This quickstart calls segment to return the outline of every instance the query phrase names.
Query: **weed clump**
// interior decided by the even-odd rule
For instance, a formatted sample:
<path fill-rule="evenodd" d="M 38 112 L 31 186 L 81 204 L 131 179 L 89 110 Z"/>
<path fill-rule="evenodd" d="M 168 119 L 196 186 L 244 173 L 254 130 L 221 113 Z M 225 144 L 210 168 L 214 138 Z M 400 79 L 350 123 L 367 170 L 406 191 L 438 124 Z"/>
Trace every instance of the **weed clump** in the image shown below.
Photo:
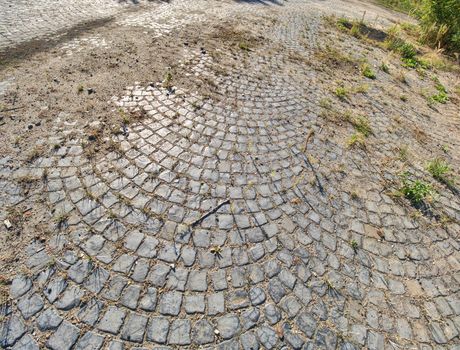
<path fill-rule="evenodd" d="M 449 173 L 451 169 L 448 163 L 444 160 L 440 158 L 436 158 L 428 163 L 426 167 L 427 171 L 437 180 L 444 183 L 449 183 L 450 181 L 447 176 Z"/>
<path fill-rule="evenodd" d="M 406 172 L 402 176 L 402 186 L 400 190 L 403 195 L 414 205 L 420 205 L 426 200 L 433 195 L 434 191 L 431 185 L 420 180 L 412 180 L 409 178 L 410 174 Z"/>
<path fill-rule="evenodd" d="M 365 63 L 361 65 L 361 71 L 364 77 L 368 78 L 373 80 L 376 79 L 376 75 L 375 73 L 368 64 Z"/>

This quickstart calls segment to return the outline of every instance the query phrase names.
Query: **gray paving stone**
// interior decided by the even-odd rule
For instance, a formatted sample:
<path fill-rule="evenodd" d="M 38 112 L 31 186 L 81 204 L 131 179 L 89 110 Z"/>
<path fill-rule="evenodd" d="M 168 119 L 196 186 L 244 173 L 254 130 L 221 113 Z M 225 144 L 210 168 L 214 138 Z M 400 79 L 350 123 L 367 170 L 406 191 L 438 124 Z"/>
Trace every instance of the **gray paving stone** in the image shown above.
<path fill-rule="evenodd" d="M 85 323 L 90 326 L 94 326 L 97 321 L 102 310 L 104 306 L 104 304 L 100 301 L 94 298 L 93 298 L 83 305 L 77 315 L 80 321 L 84 322 Z"/>
<path fill-rule="evenodd" d="M 76 342 L 80 334 L 80 330 L 75 326 L 66 321 L 63 321 L 57 330 L 48 340 L 46 344 L 49 349 L 56 350 L 66 350 L 71 349 Z"/>
<path fill-rule="evenodd" d="M 214 331 L 214 327 L 206 320 L 198 320 L 194 325 L 192 331 L 192 336 L 193 342 L 199 345 L 202 345 L 214 342 L 215 338 Z"/>
<path fill-rule="evenodd" d="M 51 308 L 49 308 L 42 312 L 41 314 L 37 319 L 37 323 L 39 330 L 44 331 L 57 329 L 63 320 L 61 316 Z"/>
<path fill-rule="evenodd" d="M 337 337 L 333 331 L 329 329 L 325 328 L 318 330 L 316 336 L 316 340 L 315 342 L 317 346 L 321 346 L 326 348 L 327 349 L 332 348 L 336 348 L 337 344 Z"/>
<path fill-rule="evenodd" d="M 247 332 L 243 334 L 242 334 L 240 338 L 241 345 L 244 350 L 258 350 L 260 347 L 259 342 L 256 336 L 253 332 Z"/>
<path fill-rule="evenodd" d="M 294 318 L 298 314 L 302 307 L 302 306 L 297 300 L 294 296 L 286 296 L 286 297 L 282 299 L 279 305 L 284 311 L 289 318 Z"/>
<path fill-rule="evenodd" d="M 0 345 L 5 348 L 12 345 L 20 338 L 24 335 L 26 331 L 26 327 L 21 319 L 15 315 L 13 315 L 7 319 L 3 320 L 0 326 Z"/>
<path fill-rule="evenodd" d="M 11 298 L 15 299 L 20 297 L 29 291 L 32 286 L 32 282 L 28 277 L 21 275 L 20 276 L 16 276 L 13 280 L 11 284 L 10 290 L 10 294 Z"/>
<path fill-rule="evenodd" d="M 75 264 L 70 267 L 68 271 L 68 275 L 70 279 L 79 284 L 81 284 L 86 277 L 89 273 L 91 269 L 91 265 L 89 261 L 85 260 L 80 260 Z"/>
<path fill-rule="evenodd" d="M 119 331 L 122 325 L 125 318 L 126 314 L 123 310 L 114 306 L 109 306 L 107 310 L 99 322 L 97 328 L 102 331 L 116 335 Z"/>
<path fill-rule="evenodd" d="M 284 333 L 284 337 L 286 341 L 289 345 L 291 347 L 294 349 L 302 349 L 303 346 L 305 342 L 299 335 L 295 333 L 290 330 L 285 330 Z"/>
<path fill-rule="evenodd" d="M 149 287 L 145 293 L 141 298 L 139 301 L 139 308 L 145 311 L 154 311 L 157 303 L 157 291 L 154 287 Z"/>
<path fill-rule="evenodd" d="M 268 286 L 268 292 L 274 302 L 279 303 L 282 298 L 287 294 L 286 290 L 283 286 L 279 279 L 275 278 L 272 278 L 269 283 Z"/>
<path fill-rule="evenodd" d="M 223 313 L 225 310 L 225 304 L 224 295 L 221 291 L 220 293 L 214 293 L 208 294 L 207 299 L 207 314 L 210 315 L 215 315 Z"/>
<path fill-rule="evenodd" d="M 365 345 L 367 336 L 367 330 L 365 326 L 361 325 L 353 325 L 351 329 L 352 339 L 357 343 L 361 345 Z"/>
<path fill-rule="evenodd" d="M 309 314 L 305 312 L 301 312 L 303 313 L 300 313 L 296 320 L 296 323 L 300 330 L 310 339 L 315 332 L 317 325 L 317 323 L 315 319 Z"/>
<path fill-rule="evenodd" d="M 146 338 L 148 341 L 152 341 L 157 343 L 164 344 L 166 343 L 169 331 L 169 322 L 167 318 L 163 317 L 152 317 L 149 322 L 146 332 Z"/>
<path fill-rule="evenodd" d="M 267 304 L 264 309 L 264 312 L 265 318 L 270 325 L 274 325 L 280 321 L 282 316 L 280 310 L 273 304 Z"/>
<path fill-rule="evenodd" d="M 258 308 L 254 308 L 246 310 L 242 314 L 242 327 L 244 331 L 248 330 L 252 328 L 258 323 L 260 316 L 260 312 Z"/>
<path fill-rule="evenodd" d="M 124 323 L 123 327 L 121 331 L 121 338 L 128 341 L 138 343 L 142 343 L 143 341 L 144 335 L 148 320 L 146 316 L 135 313 L 130 313 Z"/>
<path fill-rule="evenodd" d="M 37 343 L 29 334 L 25 335 L 18 341 L 16 343 L 11 349 L 14 350 L 39 350 L 39 347 Z"/>
<path fill-rule="evenodd" d="M 119 341 L 113 340 L 108 345 L 107 350 L 124 350 L 125 348 L 123 343 Z"/>
<path fill-rule="evenodd" d="M 228 314 L 219 318 L 217 321 L 217 328 L 221 337 L 224 339 L 229 339 L 235 336 L 239 332 L 241 328 L 239 319 L 236 315 L 232 314 Z"/>
<path fill-rule="evenodd" d="M 232 310 L 236 310 L 244 308 L 250 305 L 250 302 L 248 293 L 244 290 L 239 289 L 232 292 L 227 295 L 227 307 Z"/>
<path fill-rule="evenodd" d="M 123 254 L 117 259 L 112 267 L 113 271 L 119 272 L 127 274 L 131 269 L 136 259 L 136 257 L 127 254 Z"/>
<path fill-rule="evenodd" d="M 118 300 L 120 297 L 122 292 L 128 283 L 127 279 L 121 276 L 117 275 L 115 275 L 109 282 L 106 286 L 102 292 L 102 296 L 106 299 L 114 301 Z"/>
<path fill-rule="evenodd" d="M 258 328 L 256 332 L 260 342 L 266 349 L 271 349 L 275 348 L 278 341 L 278 337 L 275 331 L 271 328 L 266 326 L 261 326 L 263 327 Z"/>
<path fill-rule="evenodd" d="M 202 292 L 207 290 L 207 272 L 206 270 L 204 271 L 191 271 L 189 274 L 188 285 L 188 289 L 192 291 L 198 292 Z"/>
<path fill-rule="evenodd" d="M 129 286 L 125 288 L 122 295 L 120 299 L 120 303 L 130 309 L 135 310 L 137 307 L 138 302 L 141 290 L 141 287 L 137 285 L 129 285 Z"/>
<path fill-rule="evenodd" d="M 176 316 L 179 314 L 182 303 L 182 293 L 176 292 L 169 292 L 160 296 L 159 306 L 159 310 L 161 314 L 166 315 Z"/>
<path fill-rule="evenodd" d="M 278 263 L 274 260 L 268 260 L 264 265 L 265 272 L 268 278 L 271 278 L 277 275 L 281 270 L 281 268 Z"/>
<path fill-rule="evenodd" d="M 188 314 L 197 313 L 204 313 L 205 309 L 205 300 L 204 295 L 186 295 L 184 298 L 184 306 L 185 310 Z"/>
<path fill-rule="evenodd" d="M 67 311 L 73 309 L 71 308 L 77 307 L 80 303 L 81 298 L 83 297 L 84 293 L 78 286 L 73 285 L 66 289 L 59 299 L 53 304 L 59 309 Z"/>
<path fill-rule="evenodd" d="M 187 345 L 191 344 L 190 331 L 191 333 L 191 325 L 189 320 L 176 319 L 172 322 L 169 333 L 169 344 L 176 345 Z"/>
<path fill-rule="evenodd" d="M 17 305 L 18 308 L 21 312 L 23 317 L 27 320 L 38 312 L 44 307 L 44 303 L 42 298 L 38 295 L 36 294 L 31 295 L 33 296 L 26 295 L 20 299 Z"/>
<path fill-rule="evenodd" d="M 176 268 L 169 273 L 166 285 L 166 289 L 171 290 L 171 289 L 183 292 L 186 288 L 186 286 L 188 275 L 188 270 L 186 269 L 180 268 Z"/>
<path fill-rule="evenodd" d="M 80 338 L 75 347 L 75 349 L 82 350 L 100 350 L 104 341 L 104 337 L 100 335 L 96 334 L 92 332 L 87 332 Z"/>
<path fill-rule="evenodd" d="M 217 271 L 212 273 L 211 274 L 211 278 L 214 290 L 219 291 L 224 290 L 228 288 L 225 270 L 221 269 Z"/>
<path fill-rule="evenodd" d="M 147 279 L 156 287 L 162 287 L 165 285 L 167 277 L 171 270 L 170 266 L 160 263 L 158 263 L 151 269 Z"/>
<path fill-rule="evenodd" d="M 249 292 L 249 295 L 251 302 L 252 305 L 255 306 L 259 305 L 265 302 L 266 298 L 265 292 L 261 288 L 257 287 L 253 287 Z"/>
<path fill-rule="evenodd" d="M 90 291 L 97 294 L 101 291 L 104 286 L 110 275 L 108 271 L 100 267 L 95 267 L 90 274 L 84 284 L 85 287 Z"/>

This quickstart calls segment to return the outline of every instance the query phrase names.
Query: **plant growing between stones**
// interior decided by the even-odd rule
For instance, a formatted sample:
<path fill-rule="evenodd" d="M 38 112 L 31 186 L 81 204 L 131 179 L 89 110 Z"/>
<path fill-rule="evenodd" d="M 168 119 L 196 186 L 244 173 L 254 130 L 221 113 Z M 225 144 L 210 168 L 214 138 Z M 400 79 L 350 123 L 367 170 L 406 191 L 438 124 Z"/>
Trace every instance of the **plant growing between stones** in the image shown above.
<path fill-rule="evenodd" d="M 357 251 L 359 247 L 358 242 L 355 240 L 351 240 L 350 243 L 350 245 L 355 253 L 357 253 Z"/>
<path fill-rule="evenodd" d="M 400 161 L 405 162 L 408 160 L 409 156 L 409 150 L 407 145 L 404 145 L 398 148 L 398 158 Z"/>
<path fill-rule="evenodd" d="M 59 213 L 54 219 L 54 223 L 55 222 L 57 228 L 60 229 L 65 228 L 67 225 L 68 220 L 69 216 L 67 213 L 61 212 L 63 213 Z"/>
<path fill-rule="evenodd" d="M 376 79 L 376 75 L 375 73 L 367 63 L 363 63 L 361 66 L 361 72 L 364 77 L 374 80 Z"/>
<path fill-rule="evenodd" d="M 239 42 L 238 46 L 241 50 L 246 51 L 250 51 L 250 50 L 249 46 L 247 42 L 242 41 L 240 42 Z"/>
<path fill-rule="evenodd" d="M 357 148 L 366 149 L 365 138 L 360 132 L 352 134 L 347 141 L 347 146 L 350 148 L 359 147 Z"/>
<path fill-rule="evenodd" d="M 414 205 L 418 206 L 422 204 L 425 200 L 431 200 L 432 194 L 433 196 L 434 191 L 431 185 L 420 180 L 411 180 L 409 172 L 405 172 L 402 176 L 402 186 L 400 190 L 403 195 Z"/>
<path fill-rule="evenodd" d="M 348 95 L 348 91 L 345 87 L 341 86 L 342 87 L 338 87 L 335 91 L 335 94 L 338 98 L 342 100 L 346 99 L 347 95 Z"/>
<path fill-rule="evenodd" d="M 381 68 L 379 69 L 385 73 L 389 74 L 390 70 L 388 65 L 384 62 L 382 62 L 379 68 Z"/>
<path fill-rule="evenodd" d="M 436 77 L 435 79 L 434 79 L 436 83 L 435 87 L 437 91 L 437 93 L 431 96 L 429 99 L 431 101 L 437 102 L 443 104 L 447 103 L 449 101 L 449 97 L 446 89 L 439 81 Z"/>
<path fill-rule="evenodd" d="M 428 163 L 426 167 L 427 170 L 433 177 L 434 178 L 440 182 L 447 184 L 452 184 L 452 180 L 448 177 L 449 172 L 450 174 L 451 169 L 449 165 L 445 160 L 440 158 L 436 158 Z"/>
<path fill-rule="evenodd" d="M 220 258 L 222 257 L 222 248 L 219 246 L 213 246 L 210 250 L 211 253 L 217 257 Z"/>

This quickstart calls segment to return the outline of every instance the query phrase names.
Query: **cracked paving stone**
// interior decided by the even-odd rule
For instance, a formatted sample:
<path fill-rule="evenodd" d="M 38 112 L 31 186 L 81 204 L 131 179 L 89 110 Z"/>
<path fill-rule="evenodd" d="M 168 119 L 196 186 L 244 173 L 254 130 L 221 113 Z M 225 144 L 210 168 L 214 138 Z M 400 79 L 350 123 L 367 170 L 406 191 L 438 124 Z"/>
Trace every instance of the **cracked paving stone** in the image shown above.
<path fill-rule="evenodd" d="M 137 306 L 141 290 L 141 287 L 136 285 L 128 285 L 130 286 L 126 287 L 121 297 L 120 302 L 122 305 L 127 307 L 130 309 L 135 310 Z"/>
<path fill-rule="evenodd" d="M 20 297 L 29 291 L 32 286 L 32 282 L 31 281 L 28 277 L 24 276 L 21 275 L 14 278 L 11 285 L 10 290 L 10 294 L 11 298 L 15 299 Z"/>
<path fill-rule="evenodd" d="M 315 331 L 317 326 L 317 322 L 316 321 L 310 314 L 304 312 L 300 314 L 299 315 L 296 320 L 296 323 L 299 328 L 307 337 L 311 338 Z"/>
<path fill-rule="evenodd" d="M 265 318 L 268 322 L 269 324 L 273 325 L 279 322 L 280 321 L 282 316 L 280 310 L 273 304 L 269 304 L 265 306 L 264 310 Z"/>
<path fill-rule="evenodd" d="M 164 344 L 166 343 L 169 331 L 169 322 L 167 318 L 163 317 L 152 317 L 149 322 L 146 333 L 146 338 L 148 341 L 152 341 L 157 343 Z"/>
<path fill-rule="evenodd" d="M 265 291 L 264 293 L 263 289 L 258 287 L 254 287 L 249 291 L 249 295 L 251 302 L 252 305 L 255 306 L 259 305 L 265 302 L 266 298 Z"/>
<path fill-rule="evenodd" d="M 278 337 L 275 331 L 271 328 L 266 326 L 261 326 L 263 327 L 258 328 L 256 332 L 260 342 L 266 349 L 273 349 L 276 345 L 278 341 Z"/>
<path fill-rule="evenodd" d="M 259 342 L 256 336 L 253 332 L 247 332 L 243 334 L 242 334 L 240 338 L 241 345 L 244 350 L 258 350 L 260 347 Z"/>
<path fill-rule="evenodd" d="M 182 303 L 182 293 L 176 292 L 169 292 L 164 294 L 160 297 L 159 306 L 159 312 L 164 315 L 167 315 L 176 316 L 179 314 Z"/>
<path fill-rule="evenodd" d="M 51 308 L 47 308 L 37 319 L 37 323 L 39 330 L 44 331 L 57 329 L 63 320 L 63 318 Z"/>
<path fill-rule="evenodd" d="M 124 323 L 124 325 L 121 331 L 121 338 L 128 341 L 132 342 L 141 343 L 143 340 L 146 326 L 148 321 L 148 317 L 138 314 L 134 313 L 130 313 Z"/>
<path fill-rule="evenodd" d="M 100 321 L 97 327 L 99 330 L 116 335 L 119 331 L 122 325 L 125 318 L 126 313 L 122 310 L 114 306 L 110 306 Z"/>
<path fill-rule="evenodd" d="M 139 308 L 145 311 L 154 311 L 156 306 L 157 300 L 157 290 L 150 286 L 142 297 L 139 302 Z"/>
<path fill-rule="evenodd" d="M 268 292 L 272 299 L 277 303 L 279 303 L 282 298 L 286 295 L 286 291 L 279 279 L 275 278 L 271 279 L 268 285 Z"/>
<path fill-rule="evenodd" d="M 80 320 L 88 325 L 93 326 L 95 325 L 104 306 L 102 302 L 98 300 L 93 298 L 83 305 L 77 315 Z"/>
<path fill-rule="evenodd" d="M 214 327 L 206 320 L 198 320 L 194 325 L 192 331 L 192 336 L 193 342 L 199 345 L 202 345 L 214 342 L 215 338 L 214 331 Z"/>
<path fill-rule="evenodd" d="M 29 335 L 25 335 L 18 341 L 16 343 L 11 349 L 14 350 L 39 350 L 39 347 L 36 341 Z"/>
<path fill-rule="evenodd" d="M 12 345 L 21 337 L 25 334 L 26 328 L 22 320 L 15 315 L 13 315 L 9 318 L 2 320 L 0 327 L 0 345 L 5 348 Z"/>
<path fill-rule="evenodd" d="M 241 329 L 240 324 L 239 318 L 235 315 L 234 314 L 231 314 L 221 317 L 217 320 L 217 328 L 221 337 L 222 336 L 223 339 L 229 339 L 235 336 L 240 330 Z"/>
<path fill-rule="evenodd" d="M 27 296 L 27 295 L 20 299 L 18 303 L 18 308 L 21 312 L 25 320 L 26 319 L 27 320 L 41 310 L 44 306 L 44 302 L 42 298 L 38 295 L 36 294 L 31 295 L 33 296 Z"/>
<path fill-rule="evenodd" d="M 66 289 L 62 295 L 54 304 L 58 309 L 65 310 L 67 311 L 73 308 L 78 306 L 80 303 L 81 298 L 83 297 L 84 293 L 78 286 L 70 286 L 72 287 Z"/>
<path fill-rule="evenodd" d="M 75 347 L 76 350 L 100 350 L 104 341 L 104 337 L 99 335 L 92 332 L 86 332 L 80 339 L 77 343 Z"/>
<path fill-rule="evenodd" d="M 191 324 L 189 320 L 176 319 L 172 322 L 169 333 L 169 344 L 176 345 L 187 345 L 191 344 L 190 332 L 191 330 Z"/>
<path fill-rule="evenodd" d="M 48 340 L 46 344 L 50 349 L 55 350 L 67 350 L 71 349 L 77 340 L 80 334 L 80 330 L 75 326 L 66 321 L 63 321 L 57 330 Z"/>
<path fill-rule="evenodd" d="M 259 320 L 260 316 L 260 312 L 258 308 L 254 308 L 247 310 L 242 313 L 242 326 L 244 331 L 248 330 L 252 328 L 256 325 Z"/>

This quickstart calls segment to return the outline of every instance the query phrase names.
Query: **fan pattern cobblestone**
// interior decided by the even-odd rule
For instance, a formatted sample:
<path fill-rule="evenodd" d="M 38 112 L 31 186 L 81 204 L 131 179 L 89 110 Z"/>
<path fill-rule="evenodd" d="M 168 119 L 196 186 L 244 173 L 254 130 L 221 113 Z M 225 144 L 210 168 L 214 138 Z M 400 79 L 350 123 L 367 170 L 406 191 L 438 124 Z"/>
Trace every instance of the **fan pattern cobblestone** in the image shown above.
<path fill-rule="evenodd" d="M 345 152 L 341 144 L 319 139 L 305 145 L 307 130 L 317 127 L 320 92 L 314 89 L 314 70 L 302 86 L 279 68 L 284 54 L 261 56 L 247 65 L 237 64 L 224 75 L 217 74 L 211 54 L 190 49 L 187 60 L 193 74 L 215 82 L 215 94 L 210 98 L 176 87 L 166 89 L 160 84 L 128 86 L 125 95 L 109 101 L 116 109 L 145 111 L 146 118 L 126 126 L 120 134 L 105 141 L 114 145 L 110 151 L 88 160 L 80 140 L 69 141 L 51 156 L 38 159 L 30 166 L 14 170 L 8 157 L 0 160 L 0 202 L 4 206 L 18 204 L 25 199 L 14 179 L 26 175 L 38 177 L 48 174 L 43 190 L 56 215 L 66 216 L 50 242 L 33 241 L 27 248 L 28 266 L 35 274 L 15 276 L 10 289 L 11 302 L 2 306 L 1 346 L 13 349 L 38 349 L 37 335 L 47 334 L 46 347 L 52 349 L 139 349 L 199 348 L 236 349 L 385 349 L 398 344 L 402 348 L 455 349 L 460 339 L 460 267 L 459 244 L 441 227 L 421 228 L 402 206 L 380 190 L 384 175 L 360 154 Z M 289 49 L 302 50 L 306 56 L 317 45 L 314 38 L 321 19 L 301 1 L 275 8 L 280 24 L 271 34 L 273 41 L 283 42 Z M 163 25 L 157 12 L 134 13 L 119 21 L 121 25 L 144 26 L 155 34 L 168 35 L 188 22 L 206 20 L 205 8 L 185 20 L 175 19 L 174 2 L 160 5 L 167 13 L 168 25 Z M 358 200 L 342 187 L 341 175 L 324 176 L 314 158 L 331 165 L 339 159 L 347 161 L 361 178 L 366 195 Z M 372 120 L 382 139 L 382 154 L 390 152 L 394 144 L 386 130 L 387 116 L 377 112 Z M 454 218 L 460 219 L 459 199 L 444 193 L 441 198 Z M 310 48 L 298 44 L 305 36 L 310 37 Z M 257 11 L 260 5 L 246 4 L 241 8 Z M 103 5 L 92 1 L 88 11 Z M 273 73 L 260 79 L 261 71 Z M 178 2 L 186 10 L 189 2 Z"/>

